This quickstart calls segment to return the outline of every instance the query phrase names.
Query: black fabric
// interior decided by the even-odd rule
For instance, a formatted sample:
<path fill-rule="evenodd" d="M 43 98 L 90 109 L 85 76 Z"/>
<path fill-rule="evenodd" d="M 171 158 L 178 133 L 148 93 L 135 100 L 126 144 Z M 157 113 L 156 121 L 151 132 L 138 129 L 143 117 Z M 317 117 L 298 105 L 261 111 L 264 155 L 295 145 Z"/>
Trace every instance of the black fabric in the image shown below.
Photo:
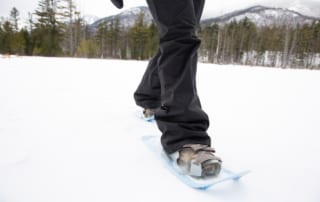
<path fill-rule="evenodd" d="M 123 8 L 123 0 L 111 0 L 111 1 L 116 7 L 120 9 Z"/>
<path fill-rule="evenodd" d="M 204 5 L 204 0 L 147 0 L 148 5 L 158 29 L 160 40 L 159 49 L 157 53 L 150 61 L 146 71 L 139 86 L 134 95 L 136 104 L 144 108 L 156 108 L 155 117 L 158 126 L 162 133 L 161 141 L 164 149 L 169 154 L 175 152 L 184 145 L 193 143 L 210 145 L 210 138 L 206 132 L 209 125 L 209 120 L 207 114 L 202 110 L 196 87 L 197 51 L 201 42 L 195 34 L 196 28 L 199 23 L 202 13 Z"/>

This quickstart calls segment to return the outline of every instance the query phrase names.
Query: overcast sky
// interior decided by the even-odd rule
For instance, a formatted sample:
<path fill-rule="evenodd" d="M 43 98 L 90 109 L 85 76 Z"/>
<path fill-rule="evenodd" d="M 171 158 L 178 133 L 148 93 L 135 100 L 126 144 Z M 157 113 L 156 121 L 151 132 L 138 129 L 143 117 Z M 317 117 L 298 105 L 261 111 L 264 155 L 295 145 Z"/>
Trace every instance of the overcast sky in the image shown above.
<path fill-rule="evenodd" d="M 320 16 L 320 0 L 206 0 L 206 4 L 203 16 L 203 19 L 206 18 L 220 15 L 231 11 L 245 8 L 254 5 L 259 5 L 279 7 L 293 8 L 297 8 L 305 14 L 309 15 L 313 15 Z M 76 0 L 77 5 L 81 12 L 85 15 L 93 15 L 99 17 L 103 17 L 118 13 L 122 11 L 115 8 L 110 2 L 110 0 Z M 15 6 L 20 12 L 22 19 L 27 17 L 28 12 L 33 12 L 37 7 L 39 0 L 0 0 L 0 16 L 4 17 L 8 17 L 11 9 Z M 124 0 L 125 5 L 124 9 L 137 6 L 146 6 L 145 0 Z"/>

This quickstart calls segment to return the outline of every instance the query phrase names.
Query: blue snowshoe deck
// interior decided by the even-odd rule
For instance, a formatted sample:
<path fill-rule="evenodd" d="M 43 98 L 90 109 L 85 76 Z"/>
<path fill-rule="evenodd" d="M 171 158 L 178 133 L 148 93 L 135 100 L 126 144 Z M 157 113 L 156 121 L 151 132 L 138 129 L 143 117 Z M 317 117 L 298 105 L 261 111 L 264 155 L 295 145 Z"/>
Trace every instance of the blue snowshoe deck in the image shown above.
<path fill-rule="evenodd" d="M 213 186 L 223 182 L 230 181 L 230 180 L 237 181 L 242 177 L 246 175 L 250 172 L 249 170 L 245 170 L 240 172 L 234 172 L 228 169 L 224 166 L 222 168 L 220 173 L 218 177 L 212 178 L 197 178 L 193 177 L 180 173 L 175 164 L 168 156 L 164 151 L 160 143 L 160 137 L 158 136 L 144 136 L 143 135 L 142 140 L 147 147 L 157 156 L 174 176 L 175 176 L 182 182 L 188 186 L 193 188 L 195 189 L 204 190 L 208 189 Z"/>

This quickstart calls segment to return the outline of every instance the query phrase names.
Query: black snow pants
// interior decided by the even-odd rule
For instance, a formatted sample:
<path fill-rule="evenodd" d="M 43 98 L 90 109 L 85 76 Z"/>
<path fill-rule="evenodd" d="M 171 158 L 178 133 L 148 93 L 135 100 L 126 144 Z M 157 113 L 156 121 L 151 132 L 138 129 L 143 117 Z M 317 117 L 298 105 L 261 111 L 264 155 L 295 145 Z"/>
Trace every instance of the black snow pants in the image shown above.
<path fill-rule="evenodd" d="M 169 154 L 173 153 L 186 144 L 201 144 L 210 145 L 210 138 L 206 132 L 209 126 L 209 120 L 207 114 L 202 110 L 196 87 L 197 51 L 201 42 L 197 37 L 195 32 L 201 17 L 204 5 L 204 0 L 147 0 L 148 5 L 158 29 L 160 40 L 159 49 L 156 55 L 150 61 L 140 84 L 134 94 L 134 97 L 137 105 L 146 108 L 156 109 L 155 113 L 155 117 L 158 127 L 162 133 L 161 142 L 164 149 Z"/>

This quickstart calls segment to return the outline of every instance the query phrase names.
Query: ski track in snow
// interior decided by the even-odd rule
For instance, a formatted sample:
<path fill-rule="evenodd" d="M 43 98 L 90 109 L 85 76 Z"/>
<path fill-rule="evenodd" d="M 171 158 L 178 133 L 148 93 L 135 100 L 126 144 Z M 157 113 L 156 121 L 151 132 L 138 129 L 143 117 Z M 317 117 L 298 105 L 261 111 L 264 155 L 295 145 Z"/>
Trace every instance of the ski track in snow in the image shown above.
<path fill-rule="evenodd" d="M 111 60 L 29 57 L 0 58 L 0 202 L 30 202 L 145 201 L 181 201 L 186 202 L 203 201 L 218 202 L 222 201 L 249 202 L 283 202 L 320 201 L 320 159 L 319 154 L 320 126 L 319 122 L 320 106 L 320 71 L 279 69 L 230 65 L 199 64 L 197 77 L 199 94 L 204 110 L 209 114 L 211 123 L 209 134 L 218 153 L 229 166 L 237 168 L 249 168 L 252 172 L 237 183 L 229 182 L 215 187 L 207 191 L 199 191 L 191 189 L 175 179 L 143 144 L 139 139 L 145 135 L 161 135 L 155 124 L 141 121 L 135 115 L 139 108 L 134 105 L 133 94 L 147 65 L 147 62 Z"/>

